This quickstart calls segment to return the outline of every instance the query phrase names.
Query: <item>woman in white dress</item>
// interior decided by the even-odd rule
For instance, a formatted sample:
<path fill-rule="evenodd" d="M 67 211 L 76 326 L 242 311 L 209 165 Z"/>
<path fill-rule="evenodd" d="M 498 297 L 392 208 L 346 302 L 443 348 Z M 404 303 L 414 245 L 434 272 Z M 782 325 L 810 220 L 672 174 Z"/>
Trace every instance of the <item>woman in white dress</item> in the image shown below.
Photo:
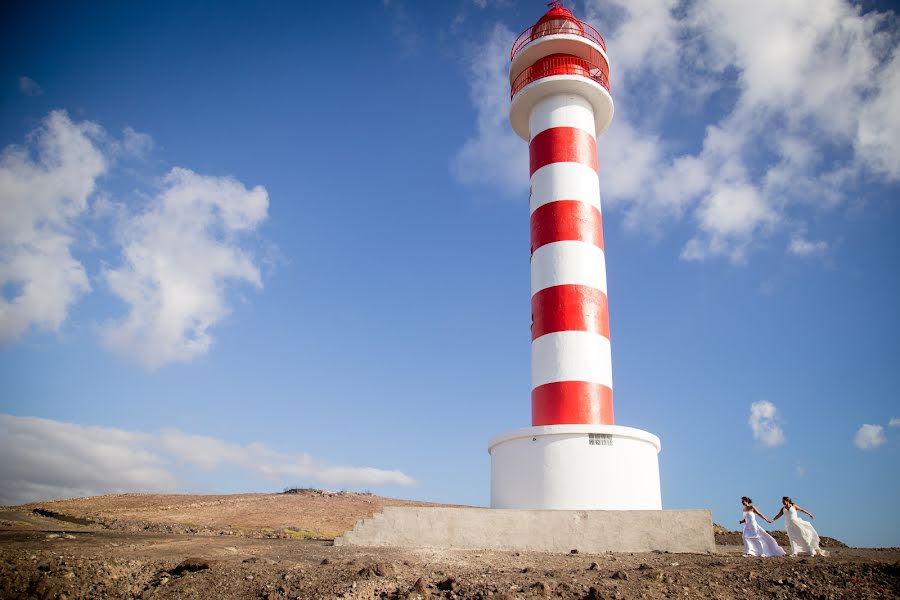
<path fill-rule="evenodd" d="M 741 498 L 743 509 L 743 519 L 739 522 L 744 525 L 743 532 L 743 539 L 745 551 L 745 555 L 759 557 L 783 556 L 785 552 L 777 543 L 772 536 L 758 525 L 756 519 L 757 515 L 769 523 L 773 522 L 758 511 L 750 498 L 745 496 Z"/>
<path fill-rule="evenodd" d="M 819 537 L 813 525 L 799 517 L 796 513 L 801 512 L 814 519 L 813 515 L 806 510 L 794 504 L 790 497 L 786 496 L 782 498 L 783 507 L 774 518 L 775 521 L 783 515 L 785 516 L 785 529 L 791 545 L 791 557 L 803 553 L 807 553 L 814 557 L 817 553 L 823 556 L 829 555 L 826 551 L 819 548 Z"/>

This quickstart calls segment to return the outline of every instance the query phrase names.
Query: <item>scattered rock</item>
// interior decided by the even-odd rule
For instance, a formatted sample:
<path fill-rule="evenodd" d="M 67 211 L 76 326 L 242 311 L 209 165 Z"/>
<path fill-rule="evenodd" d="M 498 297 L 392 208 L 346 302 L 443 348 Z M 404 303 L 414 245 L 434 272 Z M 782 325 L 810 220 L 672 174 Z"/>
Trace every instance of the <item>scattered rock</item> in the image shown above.
<path fill-rule="evenodd" d="M 437 588 L 442 591 L 450 591 L 452 592 L 457 590 L 459 586 L 455 578 L 451 576 L 436 584 Z"/>
<path fill-rule="evenodd" d="M 408 596 L 421 598 L 423 600 L 428 600 L 430 597 L 430 591 L 426 582 L 423 578 L 419 577 L 415 582 L 412 587 Z"/>
<path fill-rule="evenodd" d="M 552 586 L 545 581 L 540 581 L 535 583 L 532 587 L 536 588 L 536 590 L 541 596 L 548 597 L 552 594 Z"/>
<path fill-rule="evenodd" d="M 599 563 L 595 562 L 592 562 L 588 568 L 590 569 L 588 570 L 593 570 L 595 571 L 600 569 L 600 567 Z"/>
<path fill-rule="evenodd" d="M 590 587 L 586 596 L 584 596 L 584 600 L 606 600 L 606 597 L 595 587 Z"/>
<path fill-rule="evenodd" d="M 202 559 L 189 557 L 185 559 L 175 567 L 167 572 L 174 576 L 179 576 L 185 573 L 195 572 L 211 568 L 208 562 Z"/>
<path fill-rule="evenodd" d="M 579 552 L 580 551 L 576 548 L 577 549 L 572 549 L 570 550 L 570 554 L 578 554 Z"/>
<path fill-rule="evenodd" d="M 611 578 L 613 579 L 627 581 L 629 578 L 628 574 L 624 571 L 622 570 L 618 570 L 612 574 Z"/>

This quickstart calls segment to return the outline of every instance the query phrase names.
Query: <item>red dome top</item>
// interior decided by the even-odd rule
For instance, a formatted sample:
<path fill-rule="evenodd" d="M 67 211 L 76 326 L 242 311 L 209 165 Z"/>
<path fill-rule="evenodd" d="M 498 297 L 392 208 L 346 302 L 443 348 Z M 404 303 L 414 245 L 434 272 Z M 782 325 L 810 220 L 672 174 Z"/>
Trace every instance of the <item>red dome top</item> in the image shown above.
<path fill-rule="evenodd" d="M 561 1 L 556 0 L 547 5 L 550 6 L 550 10 L 542 16 L 532 28 L 533 31 L 538 29 L 539 26 L 549 21 L 559 21 L 563 20 L 572 22 L 581 28 L 581 22 L 568 9 L 563 6 Z"/>
<path fill-rule="evenodd" d="M 605 50 L 605 43 L 599 33 L 592 27 L 582 22 L 574 16 L 570 10 L 564 7 L 560 1 L 556 0 L 547 5 L 551 8 L 531 27 L 522 32 L 515 42 L 511 51 L 511 61 L 520 50 L 531 42 L 539 38 L 550 35 L 573 35 L 583 37 L 597 44 Z"/>

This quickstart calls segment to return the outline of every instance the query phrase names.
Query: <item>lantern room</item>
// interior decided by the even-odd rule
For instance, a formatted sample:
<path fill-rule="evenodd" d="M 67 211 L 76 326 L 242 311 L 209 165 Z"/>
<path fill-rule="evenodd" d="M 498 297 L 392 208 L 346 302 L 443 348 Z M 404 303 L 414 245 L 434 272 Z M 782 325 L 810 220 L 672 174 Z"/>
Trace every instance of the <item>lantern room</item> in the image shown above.
<path fill-rule="evenodd" d="M 590 101 L 593 107 L 597 134 L 601 133 L 611 121 L 614 107 L 610 93 L 609 64 L 604 41 L 599 32 L 588 24 L 579 20 L 559 2 L 552 2 L 548 11 L 532 26 L 523 31 L 516 40 L 511 49 L 509 74 L 512 104 L 510 114 L 511 125 L 516 133 L 525 140 L 529 139 L 528 116 L 535 103 L 548 95 L 556 93 L 576 93 Z"/>

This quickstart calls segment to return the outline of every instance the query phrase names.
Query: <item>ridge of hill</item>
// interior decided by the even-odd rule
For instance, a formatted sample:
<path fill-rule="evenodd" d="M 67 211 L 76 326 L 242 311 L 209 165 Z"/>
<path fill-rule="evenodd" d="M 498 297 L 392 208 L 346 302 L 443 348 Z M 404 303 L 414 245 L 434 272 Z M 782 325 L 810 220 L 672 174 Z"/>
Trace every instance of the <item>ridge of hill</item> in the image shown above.
<path fill-rule="evenodd" d="M 247 537 L 329 539 L 340 535 L 352 528 L 357 521 L 382 511 L 387 506 L 446 506 L 450 505 L 382 497 L 367 493 L 333 492 L 309 488 L 294 488 L 281 493 L 267 493 L 212 495 L 180 494 L 119 494 L 36 502 L 16 507 L 2 507 L 0 512 L 16 508 L 76 525 L 95 525 L 103 528 L 133 532 L 138 531 L 208 535 L 233 535 Z"/>

